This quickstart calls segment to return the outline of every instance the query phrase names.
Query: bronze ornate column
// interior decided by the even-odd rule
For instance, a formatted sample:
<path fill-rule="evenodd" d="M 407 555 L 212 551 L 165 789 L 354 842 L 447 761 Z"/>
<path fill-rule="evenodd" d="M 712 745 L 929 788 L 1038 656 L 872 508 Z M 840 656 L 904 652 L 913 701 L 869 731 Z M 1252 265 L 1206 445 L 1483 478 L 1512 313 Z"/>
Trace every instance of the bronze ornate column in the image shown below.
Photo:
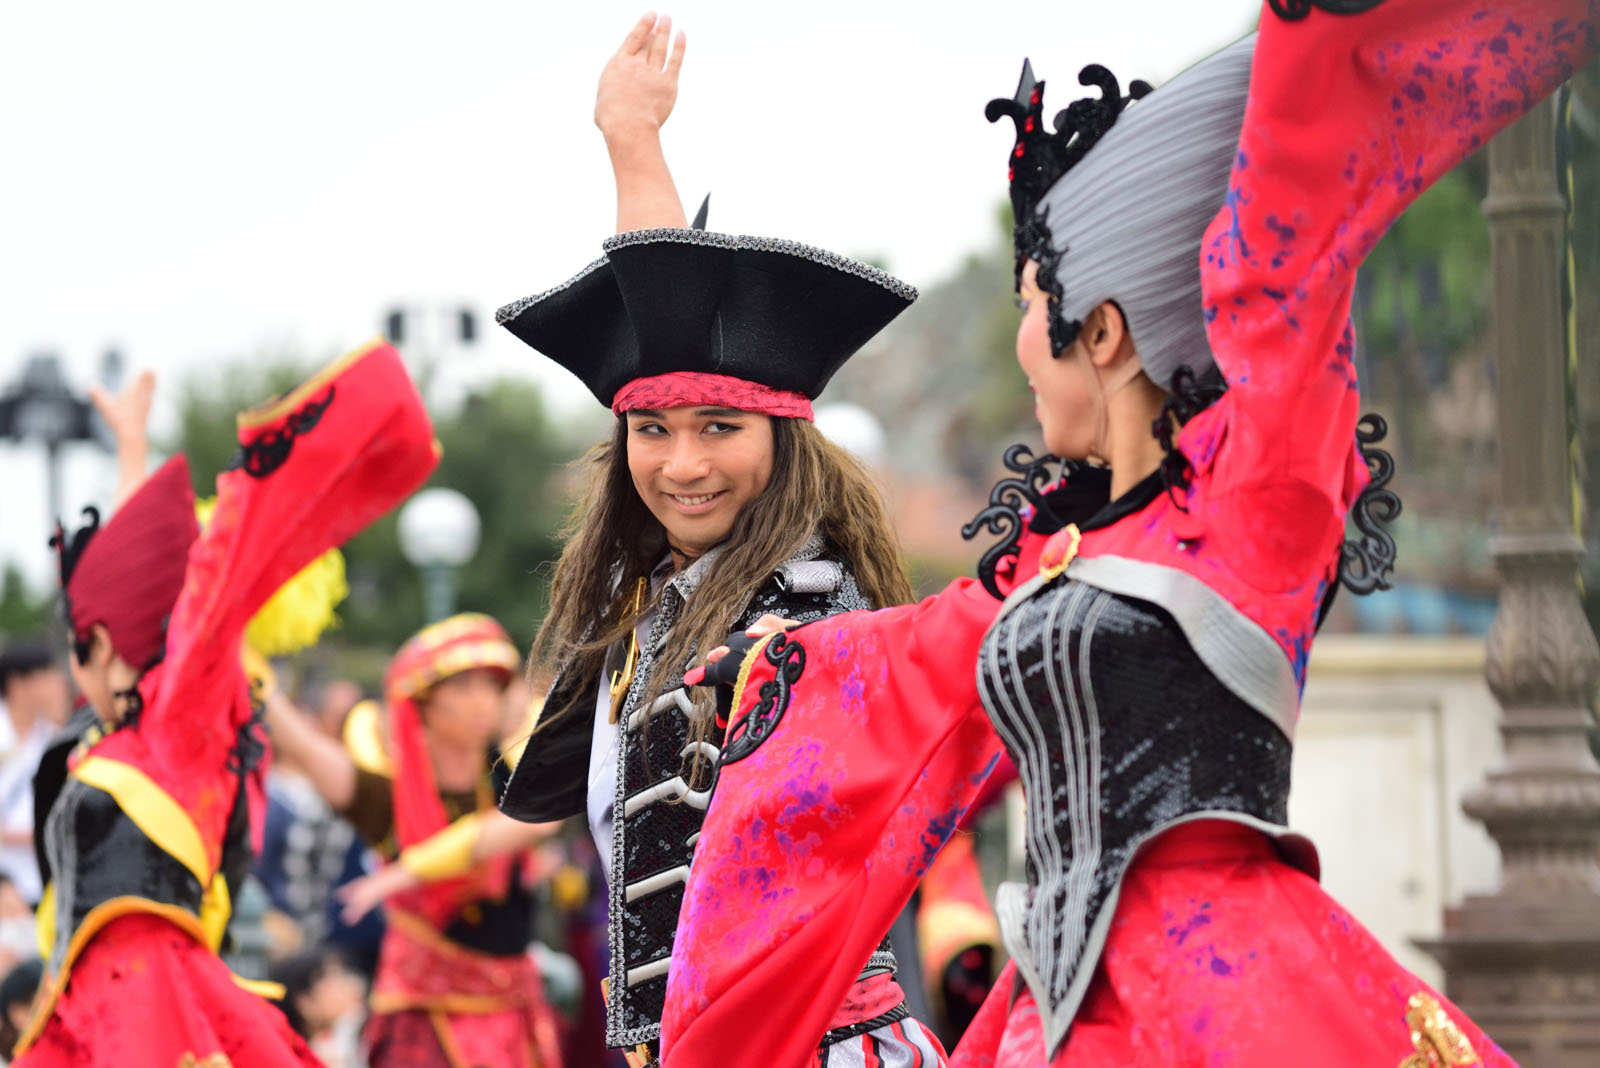
<path fill-rule="evenodd" d="M 1491 232 L 1500 494 L 1492 552 L 1503 584 L 1488 644 L 1486 678 L 1502 709 L 1503 764 L 1463 800 L 1464 812 L 1483 823 L 1502 851 L 1500 888 L 1446 910 L 1443 936 L 1423 944 L 1446 968 L 1446 992 L 1525 1068 L 1568 1068 L 1600 1064 L 1600 771 L 1586 740 L 1593 723 L 1587 706 L 1600 682 L 1600 648 L 1581 610 L 1575 575 L 1584 550 L 1574 528 L 1572 479 L 1566 429 L 1566 341 L 1560 299 L 1565 205 L 1557 186 L 1554 108 L 1553 101 L 1537 108 L 1490 143 L 1489 190 L 1483 207 Z"/>

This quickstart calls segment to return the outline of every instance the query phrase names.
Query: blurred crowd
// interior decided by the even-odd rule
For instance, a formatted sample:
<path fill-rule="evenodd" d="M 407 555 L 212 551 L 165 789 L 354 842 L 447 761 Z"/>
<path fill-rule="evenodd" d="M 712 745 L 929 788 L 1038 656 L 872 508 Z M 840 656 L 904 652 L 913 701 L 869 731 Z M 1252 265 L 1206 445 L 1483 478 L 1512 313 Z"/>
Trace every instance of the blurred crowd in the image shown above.
<path fill-rule="evenodd" d="M 67 721 L 72 710 L 71 687 L 63 661 L 43 638 L 27 638 L 6 643 L 0 650 L 0 976 L 0 998 L 5 1010 L 0 1026 L 0 1055 L 8 1056 L 27 1018 L 42 972 L 33 913 L 42 892 L 39 863 L 34 851 L 33 775 L 50 739 Z"/>

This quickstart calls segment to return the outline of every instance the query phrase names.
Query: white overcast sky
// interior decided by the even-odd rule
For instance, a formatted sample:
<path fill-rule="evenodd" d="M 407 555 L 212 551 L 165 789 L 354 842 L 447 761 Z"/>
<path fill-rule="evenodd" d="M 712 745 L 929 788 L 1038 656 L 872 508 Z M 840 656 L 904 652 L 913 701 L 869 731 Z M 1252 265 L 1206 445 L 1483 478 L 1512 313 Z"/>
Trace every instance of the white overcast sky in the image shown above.
<path fill-rule="evenodd" d="M 331 355 L 378 332 L 383 310 L 399 301 L 427 309 L 465 303 L 481 312 L 484 342 L 458 359 L 466 377 L 523 372 L 548 382 L 559 405 L 587 403 L 576 382 L 491 325 L 495 306 L 560 282 L 594 258 L 615 217 L 604 147 L 590 120 L 598 70 L 648 4 L 642 0 L 281 1 L 276 3 L 79 0 L 11 0 L 0 11 L 0 386 L 10 382 L 30 352 L 57 351 L 84 389 L 108 346 L 161 375 L 155 425 L 169 428 L 176 381 L 269 350 Z M 1157 83 L 1248 30 L 1259 4 L 1248 0 L 1059 0 L 1042 4 L 685 0 L 663 7 L 690 36 L 679 101 L 665 134 L 667 153 L 690 211 L 711 190 L 713 229 L 791 238 L 883 261 L 917 285 L 934 283 L 991 236 L 1011 134 L 983 121 L 983 104 L 1012 90 L 1024 55 L 1047 82 L 1047 115 L 1083 93 L 1074 75 L 1090 61 Z M 0 444 L 0 562 L 16 561 L 37 584 L 48 581 L 43 463 L 36 450 Z M 109 492 L 109 465 L 86 450 L 67 462 L 67 508 Z"/>

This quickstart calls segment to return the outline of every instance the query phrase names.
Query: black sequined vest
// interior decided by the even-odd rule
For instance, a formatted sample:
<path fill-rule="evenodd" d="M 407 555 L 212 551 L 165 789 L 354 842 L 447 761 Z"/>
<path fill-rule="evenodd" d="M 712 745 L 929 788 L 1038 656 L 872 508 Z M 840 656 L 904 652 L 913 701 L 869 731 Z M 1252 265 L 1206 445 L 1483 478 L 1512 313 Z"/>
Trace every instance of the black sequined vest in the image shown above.
<path fill-rule="evenodd" d="M 694 848 L 714 784 L 719 749 L 709 742 L 690 743 L 691 717 L 699 714 L 684 688 L 670 688 L 647 706 L 644 695 L 655 692 L 650 680 L 658 669 L 680 675 L 693 664 L 659 664 L 669 632 L 715 557 L 708 554 L 667 582 L 618 718 L 622 734 L 614 804 L 610 904 L 610 978 L 606 1038 L 611 1047 L 629 1047 L 658 1040 L 673 942 Z M 822 540 L 814 537 L 796 558 L 782 566 L 739 614 L 732 630 L 743 629 L 767 612 L 805 623 L 846 611 L 870 608 L 848 571 L 838 562 L 822 558 Z M 685 781 L 697 747 L 705 768 L 695 783 Z M 892 958 L 879 963 L 892 968 Z"/>

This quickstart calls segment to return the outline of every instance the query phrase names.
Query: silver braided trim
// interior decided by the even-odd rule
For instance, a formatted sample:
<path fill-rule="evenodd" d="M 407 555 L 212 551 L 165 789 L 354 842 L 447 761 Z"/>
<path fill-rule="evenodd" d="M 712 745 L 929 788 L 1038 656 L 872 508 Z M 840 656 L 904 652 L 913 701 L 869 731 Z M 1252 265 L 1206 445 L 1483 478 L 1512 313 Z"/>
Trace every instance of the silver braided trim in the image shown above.
<path fill-rule="evenodd" d="M 507 304 L 498 309 L 496 313 L 496 321 L 498 325 L 504 326 L 531 306 L 562 292 L 576 284 L 609 262 L 607 258 L 603 256 L 588 265 L 576 275 L 557 286 L 545 291 Z"/>
<path fill-rule="evenodd" d="M 869 264 L 822 249 L 789 240 L 675 228 L 653 228 L 622 233 L 602 241 L 602 248 L 608 253 L 617 249 L 661 242 L 671 242 L 708 246 L 739 251 L 771 252 L 796 256 L 836 269 L 882 286 L 909 303 L 916 300 L 918 292 L 915 287 Z"/>
<path fill-rule="evenodd" d="M 1068 577 L 1108 592 L 1151 602 L 1168 612 L 1179 625 L 1198 657 L 1223 685 L 1267 718 L 1292 742 L 1300 708 L 1300 688 L 1292 667 L 1275 637 L 1201 579 L 1166 565 L 1112 555 L 1076 558 L 1068 565 Z"/>
<path fill-rule="evenodd" d="M 898 970 L 898 961 L 891 949 L 879 949 L 874 951 L 858 975 L 858 982 L 876 974 L 886 973 L 895 974 Z"/>
<path fill-rule="evenodd" d="M 704 561 L 719 554 L 719 546 L 703 555 L 692 567 L 678 574 L 664 589 L 646 642 L 640 649 L 633 680 L 625 696 L 617 728 L 622 732 L 618 750 L 612 826 L 612 877 L 608 882 L 610 913 L 608 932 L 610 959 L 609 973 L 615 985 L 607 1005 L 607 1046 L 621 1048 L 658 1040 L 660 1024 L 656 1020 L 642 1027 L 623 1027 L 624 1003 L 628 996 L 623 917 L 627 908 L 625 839 L 627 818 L 626 767 L 633 713 L 646 692 L 669 632 L 690 592 L 710 565 Z M 666 963 L 665 959 L 648 962 L 646 966 Z"/>

